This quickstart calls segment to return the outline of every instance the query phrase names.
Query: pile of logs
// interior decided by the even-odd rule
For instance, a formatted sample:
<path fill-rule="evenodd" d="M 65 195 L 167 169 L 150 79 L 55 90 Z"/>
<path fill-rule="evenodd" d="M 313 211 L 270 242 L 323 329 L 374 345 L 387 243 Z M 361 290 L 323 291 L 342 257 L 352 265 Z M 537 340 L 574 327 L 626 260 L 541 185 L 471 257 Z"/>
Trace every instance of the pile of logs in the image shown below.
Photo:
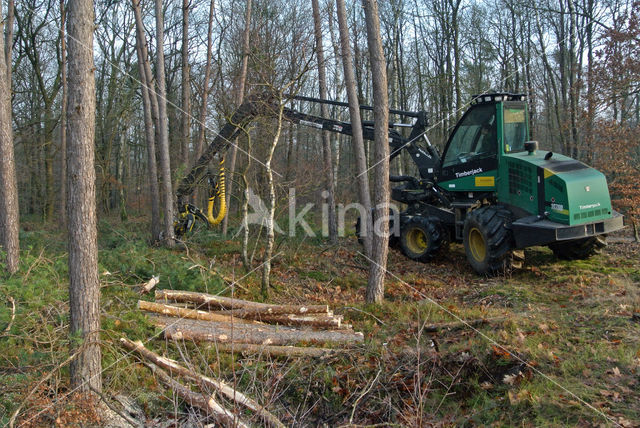
<path fill-rule="evenodd" d="M 176 290 L 160 290 L 155 293 L 155 302 L 139 300 L 139 309 L 154 313 L 150 318 L 153 324 L 161 328 L 167 339 L 215 342 L 217 347 L 224 351 L 260 352 L 278 356 L 321 356 L 340 351 L 324 348 L 291 346 L 302 344 L 334 343 L 342 346 L 363 342 L 363 333 L 354 332 L 351 325 L 343 323 L 342 316 L 333 314 L 327 305 L 283 305 L 267 304 L 201 293 Z"/>

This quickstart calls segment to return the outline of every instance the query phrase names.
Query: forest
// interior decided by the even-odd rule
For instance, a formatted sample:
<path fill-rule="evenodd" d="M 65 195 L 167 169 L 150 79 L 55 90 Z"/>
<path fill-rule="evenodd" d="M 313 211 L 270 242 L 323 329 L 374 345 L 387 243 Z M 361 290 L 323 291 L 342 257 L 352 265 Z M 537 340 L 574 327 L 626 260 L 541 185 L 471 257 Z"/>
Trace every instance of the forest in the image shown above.
<path fill-rule="evenodd" d="M 172 0 L 0 0 L 0 349 L 0 422 L 4 426 L 342 426 L 640 426 L 640 2 L 633 0 Z M 499 110 L 494 123 L 505 121 L 496 138 L 506 145 L 496 156 L 515 159 L 507 144 L 507 125 L 520 119 L 524 125 L 522 158 L 539 156 L 605 177 L 610 212 L 623 214 L 625 228 L 600 229 L 585 248 L 571 248 L 530 236 L 520 245 L 518 221 L 530 200 L 508 213 L 502 197 L 519 201 L 524 171 L 495 166 L 497 184 L 471 161 L 471 150 L 461 150 L 455 161 L 468 166 L 445 181 L 447 158 L 474 110 L 481 111 L 484 93 Z M 511 246 L 495 256 L 483 229 L 482 218 L 495 215 Z M 555 195 L 537 217 L 552 220 L 570 208 Z M 544 196 L 544 183 L 563 173 L 539 168 L 535 198 Z M 463 199 L 447 200 L 475 174 L 475 186 L 494 186 L 494 191 L 457 191 Z M 607 217 L 601 203 L 570 202 L 593 215 Z M 473 255 L 487 251 L 494 265 L 473 264 Z M 434 173 L 424 156 L 444 159 Z M 411 211 L 427 204 L 445 205 L 418 213 Z M 522 108 L 522 120 L 507 107 Z M 427 196 L 404 200 L 413 191 Z"/>

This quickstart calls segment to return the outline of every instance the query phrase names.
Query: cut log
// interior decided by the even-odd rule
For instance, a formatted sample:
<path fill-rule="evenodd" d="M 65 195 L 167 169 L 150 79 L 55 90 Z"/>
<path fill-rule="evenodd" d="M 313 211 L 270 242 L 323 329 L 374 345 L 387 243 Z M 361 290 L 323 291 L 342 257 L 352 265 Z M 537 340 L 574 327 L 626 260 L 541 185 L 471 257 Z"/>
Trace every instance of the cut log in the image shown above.
<path fill-rule="evenodd" d="M 153 276 L 149 281 L 142 286 L 140 290 L 140 294 L 146 294 L 150 292 L 159 282 L 159 276 Z"/>
<path fill-rule="evenodd" d="M 177 290 L 157 290 L 155 294 L 156 301 L 163 301 L 188 302 L 211 307 L 217 307 L 225 309 L 244 309 L 258 311 L 265 314 L 297 314 L 320 313 L 329 313 L 328 305 L 281 305 L 267 304 L 202 293 Z"/>
<path fill-rule="evenodd" d="M 343 328 L 342 321 L 343 317 L 333 315 L 331 311 L 327 314 L 312 313 L 304 315 L 294 314 L 266 314 L 254 311 L 246 311 L 242 309 L 238 310 L 232 310 L 219 312 L 215 312 L 222 315 L 232 315 L 236 318 L 259 321 L 264 323 L 285 325 L 288 326 L 303 326 L 334 329 L 339 329 Z"/>
<path fill-rule="evenodd" d="M 159 355 L 148 349 L 140 342 L 134 342 L 125 338 L 121 338 L 120 343 L 126 348 L 139 354 L 140 356 L 158 366 L 168 370 L 170 373 L 175 374 L 189 378 L 197 382 L 204 391 L 208 388 L 217 390 L 226 397 L 242 405 L 255 412 L 268 424 L 274 427 L 283 428 L 284 424 L 274 415 L 253 400 L 224 383 L 224 382 L 215 380 L 188 369 L 180 365 L 174 360 Z"/>
<path fill-rule="evenodd" d="M 234 415 L 215 401 L 212 396 L 199 393 L 193 391 L 175 380 L 162 370 L 153 364 L 147 362 L 147 365 L 160 380 L 163 383 L 174 391 L 190 405 L 199 408 L 215 419 L 217 422 L 226 427 L 241 427 L 248 428 L 247 424 L 234 417 Z"/>
<path fill-rule="evenodd" d="M 319 348 L 313 347 L 278 346 L 267 345 L 247 344 L 236 343 L 232 344 L 226 343 L 217 343 L 210 345 L 222 352 L 231 352 L 251 355 L 260 354 L 265 354 L 277 357 L 307 357 L 318 358 L 327 357 L 348 352 L 348 350 L 342 349 Z"/>
<path fill-rule="evenodd" d="M 249 323 L 256 323 L 256 322 L 223 314 L 173 306 L 164 304 L 139 300 L 138 305 L 139 309 L 160 314 L 184 318 L 212 321 L 235 323 L 240 323 L 244 324 Z"/>
<path fill-rule="evenodd" d="M 235 324 L 206 321 L 181 319 L 159 316 L 151 318 L 152 323 L 162 328 L 166 338 L 178 340 L 209 341 L 227 343 L 231 342 L 238 343 L 249 343 L 267 345 L 292 345 L 303 342 L 323 343 L 328 342 L 348 344 L 363 341 L 364 337 L 362 333 L 345 330 L 303 330 L 282 326 L 245 324 Z"/>

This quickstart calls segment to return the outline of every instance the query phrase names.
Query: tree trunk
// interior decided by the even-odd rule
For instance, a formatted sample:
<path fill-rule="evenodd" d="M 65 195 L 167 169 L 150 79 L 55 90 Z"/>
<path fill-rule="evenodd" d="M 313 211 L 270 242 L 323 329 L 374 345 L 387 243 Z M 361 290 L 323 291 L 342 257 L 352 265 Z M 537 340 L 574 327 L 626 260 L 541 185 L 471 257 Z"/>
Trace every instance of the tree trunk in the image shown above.
<path fill-rule="evenodd" d="M 236 100 L 236 105 L 241 105 L 243 101 L 244 97 L 248 67 L 249 49 L 251 22 L 252 0 L 247 0 L 246 4 L 245 27 L 243 35 L 243 54 L 240 74 L 238 84 L 238 90 Z M 229 151 L 229 176 L 232 178 L 235 170 L 238 140 L 236 138 Z M 227 207 L 231 206 L 230 205 L 234 179 L 231 179 L 227 187 L 226 200 Z M 226 236 L 228 228 L 228 215 L 223 219 L 222 228 L 222 232 L 223 236 Z"/>
<path fill-rule="evenodd" d="M 251 166 L 252 156 L 252 151 L 251 136 L 247 134 L 247 163 L 241 175 L 243 186 L 243 199 L 241 211 L 242 223 L 242 245 L 241 254 L 243 265 L 246 271 L 250 273 L 253 259 L 253 256 L 249 257 L 248 251 L 249 239 L 248 209 L 250 193 L 249 191 L 248 172 Z"/>
<path fill-rule="evenodd" d="M 82 350 L 70 365 L 71 387 L 82 392 L 101 391 L 101 353 L 99 343 L 100 321 L 100 289 L 98 276 L 94 152 L 95 112 L 95 89 L 93 51 L 94 10 L 92 0 L 69 0 L 68 8 L 69 81 L 67 131 L 69 138 L 67 149 L 68 169 L 68 206 L 74 208 L 68 211 L 70 321 L 71 335 L 82 339 Z"/>
<path fill-rule="evenodd" d="M 333 174 L 333 160 L 330 136 L 328 131 L 323 130 L 322 133 L 325 182 L 326 202 L 328 205 L 328 229 L 329 239 L 332 243 L 337 242 L 337 221 L 335 205 L 335 194 Z M 327 99 L 327 84 L 322 36 L 321 19 L 319 9 L 318 0 L 312 0 L 312 4 L 314 23 L 315 44 L 318 63 L 318 75 L 320 98 Z M 326 104 L 321 104 L 321 115 L 324 117 L 329 117 L 328 108 Z"/>
<path fill-rule="evenodd" d="M 66 68 L 67 64 L 66 53 L 66 44 L 65 35 L 66 29 L 65 25 L 66 13 L 64 4 L 64 0 L 60 0 L 61 22 L 61 31 L 62 35 L 60 39 L 61 44 L 60 48 L 61 56 L 61 69 L 62 91 L 60 123 L 60 171 L 59 175 L 60 179 L 59 210 L 59 218 L 61 221 L 61 226 L 65 229 L 67 218 L 66 206 L 67 184 L 66 176 L 67 172 L 66 145 L 66 125 L 67 103 L 67 94 L 68 90 Z"/>
<path fill-rule="evenodd" d="M 182 157 L 181 162 L 185 170 L 189 164 L 190 122 L 191 115 L 190 90 L 190 77 L 189 52 L 189 43 L 188 45 L 189 36 L 188 32 L 189 28 L 189 7 L 192 0 L 183 0 L 182 5 L 182 45 L 181 49 L 182 69 L 182 77 L 181 81 L 182 91 L 182 110 L 181 114 L 182 118 L 181 129 L 181 153 Z"/>
<path fill-rule="evenodd" d="M 195 160 L 197 161 L 202 154 L 204 145 L 205 135 L 205 125 L 207 109 L 207 105 L 209 92 L 209 84 L 211 72 L 212 40 L 212 32 L 214 13 L 214 7 L 215 1 L 211 0 L 210 4 L 208 20 L 207 41 L 207 53 L 203 86 L 201 97 L 202 102 L 200 111 L 198 127 L 199 131 L 196 146 L 196 151 Z"/>
<path fill-rule="evenodd" d="M 5 41 L 4 39 L 4 44 L 5 64 L 7 68 L 6 72 L 8 85 L 11 92 L 12 72 L 12 57 L 13 35 L 15 13 L 14 0 L 8 0 L 8 6 L 6 22 L 6 33 L 4 33 Z M 0 38 L 2 35 L 0 32 Z"/>
<path fill-rule="evenodd" d="M 337 12 L 339 28 L 343 67 L 349 107 L 350 119 L 352 127 L 352 138 L 356 161 L 356 168 L 359 196 L 364 212 L 361 213 L 360 234 L 364 241 L 365 254 L 370 258 L 372 255 L 372 232 L 371 201 L 366 156 L 362 131 L 362 125 L 358 98 L 349 38 L 345 4 L 344 0 L 337 0 Z"/>
<path fill-rule="evenodd" d="M 262 295 L 265 300 L 268 296 L 268 290 L 270 281 L 271 261 L 273 254 L 273 250 L 275 237 L 274 232 L 274 223 L 276 198 L 274 185 L 273 172 L 271 166 L 274 152 L 280 138 L 282 128 L 283 116 L 283 110 L 284 106 L 279 99 L 280 105 L 278 112 L 276 133 L 273 137 L 265 163 L 265 172 L 267 180 L 268 194 L 268 203 L 267 207 L 268 211 L 266 228 L 267 230 L 262 273 L 261 290 Z"/>
<path fill-rule="evenodd" d="M 2 57 L 0 61 L 0 181 L 0 229 L 0 247 L 6 254 L 5 262 L 7 271 L 12 274 L 17 272 L 19 263 L 19 210 L 13 140 L 11 96 L 11 85 L 10 74 L 11 64 L 6 62 L 6 52 L 5 41 L 3 37 L 4 23 L 0 21 L 0 53 Z M 0 20 L 2 15 L 2 8 L 0 3 Z"/>
<path fill-rule="evenodd" d="M 386 67 L 381 39 L 377 0 L 362 0 L 365 16 L 368 45 L 372 73 L 374 116 L 374 194 L 375 212 L 374 216 L 377 220 L 373 228 L 372 253 L 366 295 L 366 301 L 370 303 L 383 301 L 384 295 L 384 280 L 388 256 L 389 224 L 387 220 L 389 213 L 389 155 L 388 132 L 388 101 Z"/>
<path fill-rule="evenodd" d="M 136 50 L 137 54 L 141 85 L 141 94 L 143 102 L 144 114 L 145 138 L 147 149 L 148 171 L 147 173 L 149 181 L 151 200 L 151 239 L 152 243 L 159 242 L 161 233 L 160 208 L 160 197 L 158 179 L 156 153 L 156 137 L 154 125 L 158 122 L 154 120 L 152 99 L 156 99 L 153 89 L 153 82 L 147 79 L 151 72 L 147 73 L 146 66 L 148 59 L 144 29 L 142 20 L 139 0 L 132 0 L 136 25 Z"/>
<path fill-rule="evenodd" d="M 164 54 L 164 22 L 162 6 L 162 0 L 155 0 L 157 50 L 156 55 L 156 76 L 159 126 L 156 128 L 160 162 L 160 174 L 162 178 L 161 195 L 163 203 L 164 219 L 163 226 L 164 242 L 169 247 L 174 246 L 174 235 L 173 224 L 174 218 L 173 197 L 170 164 L 167 106 Z"/>

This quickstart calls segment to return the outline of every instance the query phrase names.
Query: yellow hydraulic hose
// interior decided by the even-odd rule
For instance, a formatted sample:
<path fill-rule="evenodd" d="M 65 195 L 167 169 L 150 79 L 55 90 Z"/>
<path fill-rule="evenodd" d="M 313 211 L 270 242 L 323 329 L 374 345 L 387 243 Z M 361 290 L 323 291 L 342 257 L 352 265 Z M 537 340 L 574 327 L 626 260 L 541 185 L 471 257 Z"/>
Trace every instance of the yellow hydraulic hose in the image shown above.
<path fill-rule="evenodd" d="M 215 193 L 211 195 L 208 201 L 207 212 L 207 219 L 210 225 L 214 226 L 220 224 L 225 216 L 227 211 L 226 201 L 225 186 L 224 158 L 221 158 L 219 165 L 219 181 Z M 213 214 L 214 201 L 216 196 L 219 198 L 219 210 L 217 215 L 214 219 Z"/>

